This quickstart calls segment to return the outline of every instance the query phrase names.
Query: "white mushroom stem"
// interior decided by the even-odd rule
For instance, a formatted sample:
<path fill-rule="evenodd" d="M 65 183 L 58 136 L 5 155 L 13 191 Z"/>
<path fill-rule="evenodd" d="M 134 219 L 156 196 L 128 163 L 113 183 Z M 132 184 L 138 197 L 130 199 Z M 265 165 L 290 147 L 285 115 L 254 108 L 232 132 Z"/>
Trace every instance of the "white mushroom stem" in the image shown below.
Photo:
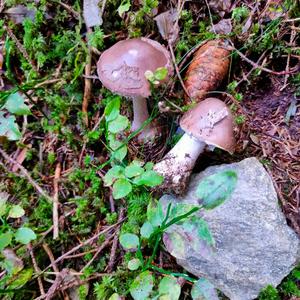
<path fill-rule="evenodd" d="M 185 185 L 190 175 L 198 157 L 204 150 L 206 143 L 203 141 L 198 141 L 193 137 L 185 133 L 173 148 L 168 153 L 163 159 L 162 161 L 158 163 L 154 166 L 154 170 L 164 176 L 165 180 L 165 184 L 175 185 L 180 184 L 180 186 Z M 171 190 L 173 188 L 170 186 Z M 174 188 L 176 189 L 176 185 Z"/>
<path fill-rule="evenodd" d="M 131 128 L 132 131 L 135 131 L 141 128 L 143 124 L 149 117 L 149 116 L 146 99 L 142 97 L 136 96 L 137 97 L 132 97 L 133 107 L 133 114 L 134 114 L 132 123 Z M 139 137 L 138 135 L 139 140 L 143 140 L 154 139 L 155 137 L 155 133 L 156 131 L 150 123 L 140 132 Z"/>

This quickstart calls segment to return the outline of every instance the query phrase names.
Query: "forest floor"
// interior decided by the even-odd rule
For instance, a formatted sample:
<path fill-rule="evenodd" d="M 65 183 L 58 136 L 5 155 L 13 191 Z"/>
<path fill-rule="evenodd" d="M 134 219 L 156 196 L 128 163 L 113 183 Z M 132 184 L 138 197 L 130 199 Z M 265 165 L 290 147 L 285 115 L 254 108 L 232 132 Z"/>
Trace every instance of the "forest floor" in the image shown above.
<path fill-rule="evenodd" d="M 300 2 L 296 0 L 256 1 L 252 0 L 226 1 L 210 0 L 188 1 L 180 0 L 158 1 L 151 0 L 47 1 L 0 0 L 0 252 L 0 299 L 146 299 L 151 294 L 152 299 L 173 299 L 170 295 L 163 297 L 159 283 L 163 273 L 179 274 L 180 299 L 191 299 L 192 280 L 166 251 L 161 243 L 157 245 L 151 240 L 143 245 L 138 258 L 132 251 L 125 251 L 127 241 L 120 243 L 119 237 L 128 233 L 138 235 L 141 227 L 149 216 L 149 205 L 162 195 L 151 188 L 159 182 L 159 177 L 121 177 L 120 186 L 113 186 L 108 171 L 133 167 L 138 158 L 144 160 L 138 167 L 141 173 L 153 175 L 151 168 L 179 139 L 179 118 L 191 107 L 184 102 L 184 90 L 177 73 L 185 80 L 185 72 L 191 62 L 193 53 L 209 40 L 222 39 L 231 45 L 230 68 L 223 82 L 206 94 L 223 100 L 232 110 L 235 120 L 236 151 L 233 155 L 220 150 L 203 153 L 193 172 L 199 172 L 208 166 L 239 161 L 247 157 L 256 156 L 265 166 L 272 178 L 284 213 L 290 226 L 300 235 L 300 39 Z M 165 132 L 164 139 L 155 149 L 136 147 L 135 134 L 129 134 L 129 121 L 132 117 L 132 103 L 113 94 L 103 87 L 97 76 L 97 62 L 102 52 L 121 40 L 143 36 L 158 41 L 174 53 L 173 63 L 179 70 L 164 86 L 154 88 L 148 104 L 152 117 L 160 117 Z M 277 289 L 269 287 L 259 296 L 261 300 L 284 299 L 300 299 L 300 272 L 297 267 Z M 149 277 L 144 278 L 142 292 L 136 297 L 137 259 L 150 260 L 155 280 L 149 284 Z M 158 15 L 172 9 L 174 20 L 166 20 L 165 30 L 171 32 L 173 42 L 163 38 L 154 18 Z"/>

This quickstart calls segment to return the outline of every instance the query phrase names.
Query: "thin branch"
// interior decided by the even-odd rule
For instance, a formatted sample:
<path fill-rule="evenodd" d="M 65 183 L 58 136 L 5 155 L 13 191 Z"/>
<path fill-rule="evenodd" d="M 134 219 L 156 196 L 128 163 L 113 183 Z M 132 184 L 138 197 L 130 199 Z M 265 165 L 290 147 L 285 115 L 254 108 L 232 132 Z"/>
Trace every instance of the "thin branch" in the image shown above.
<path fill-rule="evenodd" d="M 43 190 L 33 179 L 30 175 L 28 171 L 19 163 L 16 160 L 12 159 L 0 146 L 0 153 L 4 158 L 7 162 L 9 162 L 17 166 L 22 174 L 23 174 L 31 184 L 37 191 L 40 195 L 44 197 L 49 203 L 53 203 L 53 201 L 52 197 L 49 196 L 48 193 Z"/>
<path fill-rule="evenodd" d="M 59 205 L 59 188 L 58 183 L 60 178 L 61 172 L 61 165 L 59 161 L 56 166 L 55 173 L 54 182 L 54 186 L 53 205 L 53 239 L 57 239 L 59 235 L 59 215 L 58 211 Z"/>

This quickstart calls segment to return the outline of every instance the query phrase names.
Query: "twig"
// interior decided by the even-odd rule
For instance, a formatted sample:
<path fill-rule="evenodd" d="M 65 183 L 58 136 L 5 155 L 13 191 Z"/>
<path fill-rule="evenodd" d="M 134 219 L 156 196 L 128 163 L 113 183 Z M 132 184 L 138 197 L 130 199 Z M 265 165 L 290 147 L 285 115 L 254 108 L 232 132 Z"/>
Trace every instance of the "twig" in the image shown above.
<path fill-rule="evenodd" d="M 180 74 L 180 72 L 177 65 L 175 55 L 173 49 L 173 48 L 170 42 L 168 40 L 168 43 L 171 55 L 177 76 L 179 80 L 184 91 L 189 98 L 190 96 L 187 90 Z"/>
<path fill-rule="evenodd" d="M 36 273 L 39 273 L 41 271 L 38 266 L 35 258 L 31 243 L 30 242 L 27 246 L 28 249 L 31 257 L 34 269 Z M 43 296 L 45 295 L 45 291 L 43 285 L 41 277 L 38 277 L 37 279 L 41 295 Z"/>
<path fill-rule="evenodd" d="M 87 64 L 86 62 L 85 71 L 85 76 L 86 76 L 84 80 L 85 84 L 83 100 L 82 105 L 82 109 L 85 125 L 88 126 L 88 106 L 91 95 L 92 85 L 92 80 L 88 78 L 90 75 L 91 71 L 92 51 L 91 47 L 88 42 Z M 92 34 L 92 29 L 89 27 L 87 27 L 87 43 L 89 34 Z"/>
<path fill-rule="evenodd" d="M 52 1 L 55 2 L 62 6 L 63 7 L 72 14 L 73 14 L 73 16 L 77 19 L 81 18 L 80 17 L 80 14 L 76 11 L 70 6 L 60 1 Z"/>
<path fill-rule="evenodd" d="M 42 271 L 41 273 L 45 272 L 48 268 L 53 267 L 53 264 L 57 264 L 59 262 L 63 260 L 68 256 L 74 252 L 85 246 L 89 244 L 99 237 L 101 235 L 108 232 L 123 222 L 126 218 L 124 218 L 119 222 L 118 222 L 115 224 L 110 226 L 99 232 L 92 237 L 81 243 L 65 253 L 61 256 L 59 257 Z"/>
<path fill-rule="evenodd" d="M 31 64 L 34 71 L 38 72 L 38 70 L 35 65 L 35 64 L 30 58 L 26 50 L 23 46 L 19 41 L 12 31 L 8 26 L 5 26 L 4 28 L 7 32 L 11 39 L 15 42 L 18 49 L 29 63 Z"/>
<path fill-rule="evenodd" d="M 215 28 L 213 22 L 213 20 L 209 5 L 207 0 L 205 0 L 206 5 L 208 10 L 210 21 L 212 28 L 212 29 L 214 33 L 215 35 L 216 33 Z"/>
<path fill-rule="evenodd" d="M 44 250 L 47 254 L 48 256 L 54 271 L 58 273 L 60 272 L 55 262 L 55 259 L 51 250 L 47 244 L 46 243 L 42 243 L 44 244 L 42 245 Z"/>
<path fill-rule="evenodd" d="M 5 4 L 4 0 L 1 0 L 0 3 L 0 13 L 3 11 Z"/>
<path fill-rule="evenodd" d="M 54 202 L 53 201 L 53 199 L 36 183 L 25 168 L 15 160 L 13 159 L 0 147 L 0 153 L 4 158 L 7 161 L 17 166 L 21 172 L 27 179 L 36 190 L 41 195 L 50 203 Z"/>
<path fill-rule="evenodd" d="M 109 261 L 105 270 L 106 271 L 109 273 L 111 273 L 114 267 L 115 262 L 116 252 L 118 244 L 120 227 L 119 225 L 118 228 L 116 230 L 112 246 L 111 251 L 110 257 Z M 122 208 L 120 210 L 118 221 L 122 220 L 124 216 L 125 212 L 125 210 L 126 209 Z"/>
<path fill-rule="evenodd" d="M 82 272 L 92 264 L 93 262 L 104 248 L 105 248 L 110 244 L 112 239 L 115 234 L 114 232 L 114 235 L 111 236 L 105 240 L 97 250 L 95 254 L 94 254 L 92 258 L 80 271 L 81 272 Z"/>
<path fill-rule="evenodd" d="M 279 72 L 270 70 L 270 69 L 263 67 L 254 62 L 248 58 L 242 53 L 234 47 L 232 47 L 232 51 L 233 50 L 243 59 L 254 67 L 261 70 L 266 72 L 269 73 L 276 75 L 281 75 L 292 74 L 296 72 L 298 70 L 288 71 L 281 71 Z"/>
<path fill-rule="evenodd" d="M 59 198 L 58 200 L 59 192 L 59 188 L 58 183 L 60 178 L 61 172 L 61 165 L 59 161 L 56 166 L 55 173 L 54 182 L 54 186 L 53 205 L 53 239 L 57 239 L 59 235 L 59 215 L 58 211 L 59 205 Z"/>

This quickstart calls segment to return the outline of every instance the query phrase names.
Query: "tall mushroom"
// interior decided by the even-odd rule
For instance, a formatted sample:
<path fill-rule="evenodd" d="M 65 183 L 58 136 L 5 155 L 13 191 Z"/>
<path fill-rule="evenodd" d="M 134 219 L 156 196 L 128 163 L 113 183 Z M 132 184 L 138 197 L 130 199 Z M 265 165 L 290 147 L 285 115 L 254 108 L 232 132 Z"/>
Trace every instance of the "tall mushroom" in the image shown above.
<path fill-rule="evenodd" d="M 151 95 L 151 86 L 145 76 L 145 72 L 149 70 L 153 72 L 157 69 L 163 67 L 167 68 L 168 72 L 168 77 L 173 73 L 172 63 L 168 51 L 162 45 L 155 41 L 145 38 L 139 38 L 120 41 L 107 50 L 103 52 L 97 64 L 98 77 L 104 86 L 113 92 L 123 96 L 131 98 L 133 103 L 133 119 L 131 127 L 132 131 L 138 130 L 149 117 L 147 106 L 146 98 Z M 154 139 L 156 134 L 156 127 L 150 124 L 137 136 L 140 142 Z"/>
<path fill-rule="evenodd" d="M 187 186 L 188 180 L 198 157 L 204 150 L 207 145 L 209 149 L 216 147 L 220 148 L 231 153 L 233 152 L 235 144 L 233 130 L 233 118 L 229 108 L 221 100 L 214 98 L 209 98 L 199 103 L 193 108 L 184 114 L 180 121 L 180 126 L 186 132 L 179 141 L 167 154 L 162 160 L 154 166 L 154 170 L 164 176 L 164 182 L 159 188 L 177 194 L 182 194 Z"/>

